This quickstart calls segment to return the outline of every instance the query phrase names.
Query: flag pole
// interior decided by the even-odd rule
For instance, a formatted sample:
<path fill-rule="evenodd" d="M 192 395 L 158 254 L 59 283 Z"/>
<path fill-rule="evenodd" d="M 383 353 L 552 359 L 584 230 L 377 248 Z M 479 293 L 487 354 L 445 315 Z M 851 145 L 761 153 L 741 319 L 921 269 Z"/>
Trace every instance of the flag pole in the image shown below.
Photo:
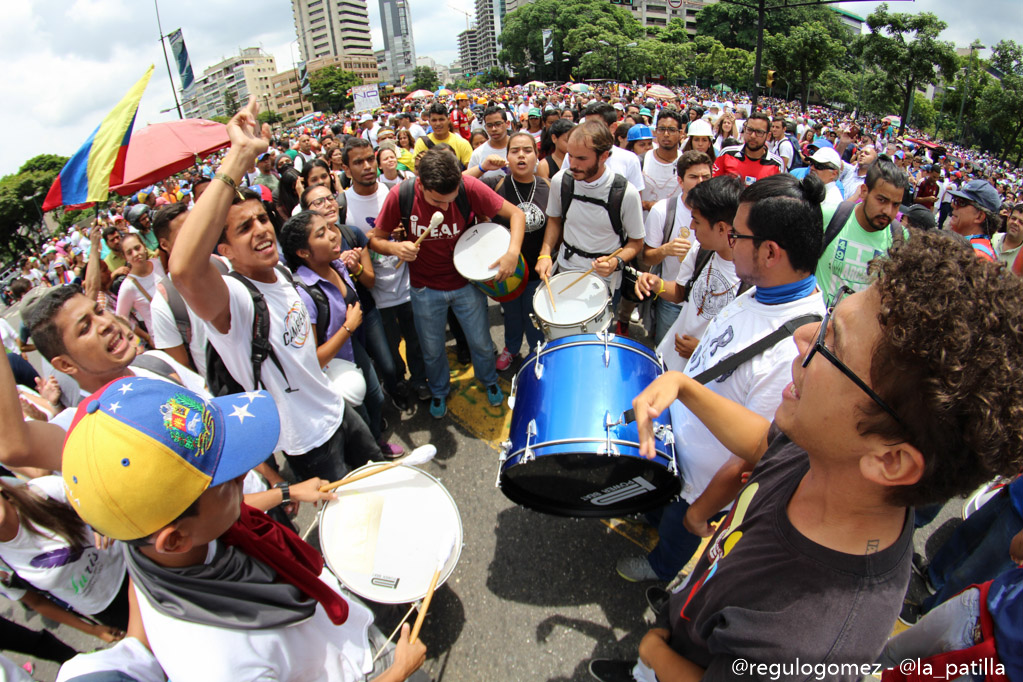
<path fill-rule="evenodd" d="M 160 20 L 158 6 L 158 0 L 154 0 L 154 4 L 160 37 L 160 41 L 163 49 L 163 53 L 165 58 L 165 62 L 176 107 L 179 115 L 179 119 L 184 119 L 183 113 L 174 88 L 174 83 L 167 53 L 165 38 Z"/>

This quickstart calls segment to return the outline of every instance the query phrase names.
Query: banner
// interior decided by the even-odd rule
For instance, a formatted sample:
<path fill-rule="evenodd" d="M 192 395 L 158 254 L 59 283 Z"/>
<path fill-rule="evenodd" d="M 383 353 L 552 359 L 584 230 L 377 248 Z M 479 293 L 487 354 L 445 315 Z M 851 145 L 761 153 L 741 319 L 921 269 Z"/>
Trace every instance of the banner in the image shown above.
<path fill-rule="evenodd" d="M 299 87 L 301 94 L 307 96 L 312 94 L 311 87 L 308 77 L 306 62 L 301 61 L 296 64 L 296 68 L 298 72 Z"/>
<path fill-rule="evenodd" d="M 378 86 L 374 84 L 368 85 L 361 85 L 352 87 L 352 94 L 354 102 L 354 110 L 356 113 L 364 111 L 370 111 L 379 108 L 381 105 Z"/>
<path fill-rule="evenodd" d="M 190 61 L 184 41 L 181 29 L 180 28 L 167 35 L 178 70 L 181 81 L 181 87 L 182 91 L 188 90 L 194 84 L 194 76 Z"/>
<path fill-rule="evenodd" d="M 554 54 L 554 50 L 553 31 L 550 29 L 543 29 L 542 32 L 544 59 L 544 64 L 550 64 L 553 62 Z"/>

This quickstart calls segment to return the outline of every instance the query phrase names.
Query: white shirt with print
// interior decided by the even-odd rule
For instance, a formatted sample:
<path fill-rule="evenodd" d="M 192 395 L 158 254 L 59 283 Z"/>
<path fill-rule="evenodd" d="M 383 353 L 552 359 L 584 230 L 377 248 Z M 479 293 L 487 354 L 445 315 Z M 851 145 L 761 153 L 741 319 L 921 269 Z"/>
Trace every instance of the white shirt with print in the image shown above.
<path fill-rule="evenodd" d="M 409 278 L 409 268 L 401 264 L 400 258 L 371 251 L 375 280 L 372 291 L 374 300 L 378 308 L 385 309 L 410 301 Z M 382 183 L 378 183 L 377 190 L 374 194 L 366 196 L 357 194 L 353 188 L 346 189 L 345 196 L 348 206 L 347 213 L 347 223 L 358 228 L 365 234 L 375 227 L 377 217 L 390 190 L 385 187 Z"/>

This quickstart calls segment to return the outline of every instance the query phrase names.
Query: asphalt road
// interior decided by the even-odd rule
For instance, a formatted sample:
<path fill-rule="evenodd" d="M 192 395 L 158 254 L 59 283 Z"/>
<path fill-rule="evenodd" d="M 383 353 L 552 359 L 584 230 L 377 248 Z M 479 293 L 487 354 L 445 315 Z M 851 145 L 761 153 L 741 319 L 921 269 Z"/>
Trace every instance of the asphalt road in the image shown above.
<path fill-rule="evenodd" d="M 643 630 L 644 584 L 626 583 L 613 570 L 617 558 L 642 553 L 641 544 L 650 542 L 649 535 L 636 534 L 636 526 L 624 523 L 624 535 L 600 520 L 560 518 L 536 513 L 514 505 L 495 487 L 498 469 L 497 443 L 506 437 L 507 406 L 497 411 L 487 405 L 482 388 L 473 382 L 470 369 L 457 364 L 450 344 L 454 384 L 447 418 L 433 421 L 422 402 L 412 414 L 399 414 L 390 407 L 391 439 L 409 448 L 431 442 L 438 447 L 437 457 L 422 468 L 440 480 L 458 503 L 465 539 L 459 562 L 447 584 L 437 591 L 421 636 L 429 651 L 425 670 L 432 679 L 445 682 L 512 681 L 580 681 L 590 679 L 585 665 L 591 657 L 634 657 Z M 954 502 L 917 536 L 918 551 L 931 554 L 940 540 L 955 524 L 962 502 Z M 38 629 L 46 627 L 38 615 L 1 599 L 0 615 Z M 54 630 L 61 639 L 82 652 L 97 646 L 100 642 L 62 625 Z M 379 627 L 387 634 L 405 613 L 406 607 L 376 607 Z M 54 680 L 57 665 L 36 660 L 36 680 Z M 503 348 L 499 310 L 492 302 L 490 310 L 495 342 Z M 297 523 L 303 531 L 315 521 L 315 513 L 306 507 Z M 513 370 L 502 376 L 506 395 Z M 19 663 L 29 660 L 23 655 L 4 652 Z"/>

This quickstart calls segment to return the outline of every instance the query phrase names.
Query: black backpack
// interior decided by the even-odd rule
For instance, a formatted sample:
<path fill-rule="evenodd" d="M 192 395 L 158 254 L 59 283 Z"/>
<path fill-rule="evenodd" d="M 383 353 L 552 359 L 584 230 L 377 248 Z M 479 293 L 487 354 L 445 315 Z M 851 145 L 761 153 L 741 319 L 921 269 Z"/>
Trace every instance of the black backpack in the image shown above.
<path fill-rule="evenodd" d="M 411 231 L 411 217 L 414 201 L 414 189 L 416 178 L 414 176 L 402 181 L 399 187 L 399 209 L 401 220 L 408 238 L 414 239 L 417 235 L 413 235 Z M 457 196 L 454 203 L 462 214 L 466 227 L 472 225 L 473 212 L 463 183 L 460 182 Z"/>
<path fill-rule="evenodd" d="M 157 291 L 168 304 L 178 331 L 183 341 L 184 348 L 191 362 L 193 368 L 197 367 L 191 352 L 190 345 L 192 337 L 192 330 L 191 321 L 188 315 L 188 308 L 183 298 L 169 277 L 165 277 L 157 283 Z M 210 260 L 222 275 L 226 275 L 229 269 L 222 259 L 212 256 Z"/>
<path fill-rule="evenodd" d="M 569 171 L 562 176 L 560 192 L 562 221 L 567 219 L 568 210 L 574 199 L 601 206 L 606 210 L 614 232 L 619 238 L 621 246 L 625 246 L 628 240 L 621 217 L 621 209 L 628 182 L 624 176 L 616 173 L 612 182 L 607 201 L 574 194 L 574 178 Z M 578 253 L 588 258 L 595 258 L 605 255 L 587 252 L 566 243 L 566 251 Z"/>

